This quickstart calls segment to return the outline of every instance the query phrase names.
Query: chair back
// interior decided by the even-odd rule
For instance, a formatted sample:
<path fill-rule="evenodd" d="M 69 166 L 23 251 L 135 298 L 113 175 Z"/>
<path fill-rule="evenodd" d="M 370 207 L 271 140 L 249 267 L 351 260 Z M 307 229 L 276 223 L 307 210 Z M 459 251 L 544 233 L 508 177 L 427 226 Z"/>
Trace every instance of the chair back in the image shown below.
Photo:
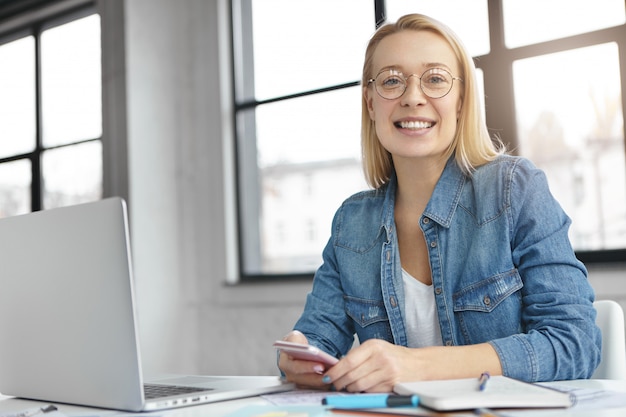
<path fill-rule="evenodd" d="M 602 332 L 602 349 L 601 362 L 591 378 L 598 379 L 626 380 L 626 343 L 624 314 L 620 304 L 611 300 L 598 300 L 593 304 L 597 311 L 596 323 Z"/>

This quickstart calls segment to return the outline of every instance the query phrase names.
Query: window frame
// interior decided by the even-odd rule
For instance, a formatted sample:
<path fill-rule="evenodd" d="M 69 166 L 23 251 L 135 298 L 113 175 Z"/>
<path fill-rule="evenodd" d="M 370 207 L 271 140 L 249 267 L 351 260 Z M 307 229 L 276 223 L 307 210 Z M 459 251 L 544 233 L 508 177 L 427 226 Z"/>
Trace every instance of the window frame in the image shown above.
<path fill-rule="evenodd" d="M 484 74 L 486 121 L 491 133 L 500 136 L 512 153 L 517 154 L 516 150 L 520 141 L 517 131 L 513 77 L 513 61 L 610 42 L 618 43 L 622 96 L 622 115 L 626 122 L 626 24 L 534 44 L 507 49 L 504 40 L 504 21 L 502 0 L 488 0 L 490 51 L 486 54 L 474 57 L 475 64 Z M 254 97 L 249 92 L 254 91 L 254 64 L 252 54 L 252 19 L 251 0 L 231 0 L 232 23 L 233 83 L 235 140 L 236 194 L 237 217 L 239 226 L 238 237 L 239 283 L 266 282 L 313 278 L 314 273 L 258 274 L 247 274 L 244 268 L 244 257 L 246 249 L 251 243 L 245 242 L 241 229 L 246 226 L 245 213 L 259 213 L 258 195 L 251 199 L 246 199 L 245 210 L 242 206 L 243 185 L 241 167 L 256 167 L 256 144 L 246 143 L 239 129 L 238 117 L 246 111 L 265 104 L 360 85 L 359 81 L 263 100 L 246 100 L 242 97 Z M 576 251 L 576 256 L 584 263 L 591 264 L 624 262 L 626 258 L 626 248 L 586 251 Z M 375 15 L 374 28 L 385 22 L 385 0 L 373 0 Z M 249 168 L 243 176 L 253 175 Z M 254 112 L 246 116 L 254 119 Z M 250 204 L 250 200 L 254 200 L 256 204 Z M 246 74 L 242 68 L 248 69 Z"/>
<path fill-rule="evenodd" d="M 53 146 L 43 146 L 42 119 L 41 41 L 42 34 L 49 29 L 60 26 L 91 15 L 98 14 L 97 8 L 94 2 L 81 0 L 56 4 L 47 6 L 44 4 L 49 2 L 43 1 L 34 5 L 28 10 L 22 10 L 18 8 L 18 16 L 11 15 L 6 21 L 2 21 L 2 10 L 0 10 L 0 46 L 32 35 L 34 41 L 35 67 L 35 118 L 36 122 L 34 147 L 32 151 L 0 158 L 0 164 L 24 160 L 28 160 L 31 165 L 30 208 L 31 212 L 43 210 L 44 182 L 42 167 L 42 156 L 46 151 L 80 145 L 92 142 L 102 142 L 102 134 L 98 137 L 83 139 Z M 7 8 L 11 10 L 11 3 Z"/>

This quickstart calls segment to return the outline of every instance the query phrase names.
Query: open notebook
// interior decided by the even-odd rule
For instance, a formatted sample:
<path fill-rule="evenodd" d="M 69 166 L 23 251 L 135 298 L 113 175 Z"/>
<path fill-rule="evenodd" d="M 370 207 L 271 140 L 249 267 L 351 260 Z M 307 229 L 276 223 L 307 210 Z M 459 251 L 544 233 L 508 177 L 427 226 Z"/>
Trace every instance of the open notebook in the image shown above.
<path fill-rule="evenodd" d="M 149 383 L 153 391 L 145 393 L 141 367 L 133 289 L 133 280 L 126 206 L 121 198 L 109 198 L 101 201 L 0 219 L 0 351 L 0 390 L 2 394 L 32 399 L 133 411 L 154 410 L 230 399 L 292 389 L 293 385 L 284 383 L 277 377 L 234 377 L 174 376 Z"/>
<path fill-rule="evenodd" d="M 569 394 L 541 386 L 524 382 L 503 376 L 492 376 L 483 390 L 479 390 L 479 382 L 478 378 L 411 382 L 401 383 L 394 385 L 394 391 L 399 394 L 406 395 L 417 394 L 419 398 L 419 405 L 440 411 L 464 410 L 486 408 L 562 408 L 571 406 L 572 402 Z"/>

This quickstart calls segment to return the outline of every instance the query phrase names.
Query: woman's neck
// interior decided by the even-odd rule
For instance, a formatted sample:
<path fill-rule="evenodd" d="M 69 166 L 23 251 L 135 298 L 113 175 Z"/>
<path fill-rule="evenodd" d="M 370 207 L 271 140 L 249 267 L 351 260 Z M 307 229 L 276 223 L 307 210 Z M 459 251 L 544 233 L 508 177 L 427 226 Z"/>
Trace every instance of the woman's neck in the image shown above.
<path fill-rule="evenodd" d="M 419 213 L 421 213 L 430 199 L 436 185 L 445 167 L 447 161 L 441 161 L 423 160 L 419 161 L 411 160 L 394 160 L 394 164 L 398 186 L 396 197 L 396 205 L 400 205 L 408 208 L 419 209 Z"/>

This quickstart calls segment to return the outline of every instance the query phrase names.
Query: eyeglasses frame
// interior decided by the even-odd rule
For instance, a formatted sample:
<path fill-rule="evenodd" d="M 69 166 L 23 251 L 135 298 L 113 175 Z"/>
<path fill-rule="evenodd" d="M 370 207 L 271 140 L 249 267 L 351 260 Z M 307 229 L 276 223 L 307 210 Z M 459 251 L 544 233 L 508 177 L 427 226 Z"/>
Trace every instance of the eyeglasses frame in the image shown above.
<path fill-rule="evenodd" d="M 418 77 L 420 90 L 421 90 L 423 94 L 432 99 L 439 99 L 444 97 L 448 95 L 452 89 L 454 85 L 455 80 L 462 82 L 465 82 L 462 78 L 453 76 L 451 72 L 444 68 L 437 67 L 433 68 L 430 68 L 426 70 Z M 444 95 L 437 97 L 433 97 L 424 91 L 421 81 L 423 76 L 428 72 L 435 70 L 440 70 L 445 72 L 451 76 L 452 82 L 450 88 Z M 401 94 L 394 98 L 389 98 L 385 97 L 380 93 L 376 87 L 376 84 L 374 84 L 374 88 L 377 94 L 382 98 L 386 100 L 395 100 L 403 96 L 406 91 L 408 87 L 408 79 L 418 74 L 414 73 L 409 75 L 410 76 L 406 76 L 400 70 L 398 72 L 404 80 L 404 89 Z M 390 71 L 392 69 L 383 69 L 373 78 L 368 79 L 367 85 L 370 85 L 375 82 L 379 75 L 386 71 Z"/>

